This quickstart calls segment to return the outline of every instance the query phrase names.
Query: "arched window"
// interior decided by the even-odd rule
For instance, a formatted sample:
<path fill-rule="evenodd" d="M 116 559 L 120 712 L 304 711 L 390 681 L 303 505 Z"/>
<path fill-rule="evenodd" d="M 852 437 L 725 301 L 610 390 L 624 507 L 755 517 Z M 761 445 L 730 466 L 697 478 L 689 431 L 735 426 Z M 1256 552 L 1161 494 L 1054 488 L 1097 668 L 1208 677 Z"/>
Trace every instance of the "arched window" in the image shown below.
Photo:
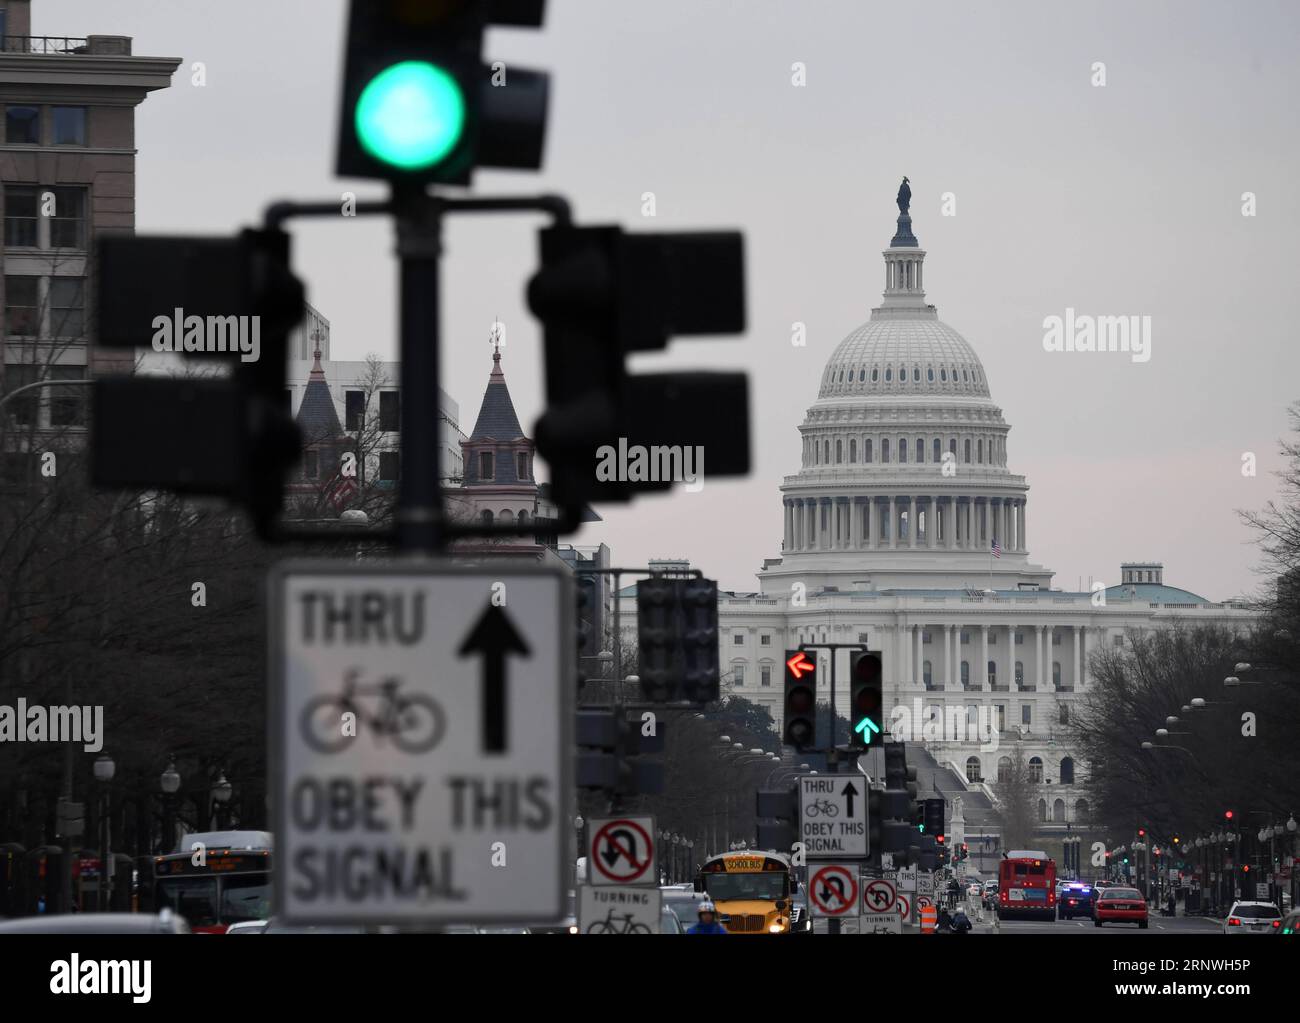
<path fill-rule="evenodd" d="M 1028 765 L 1030 781 L 1034 783 L 1042 783 L 1043 779 L 1043 763 L 1040 757 L 1035 756 L 1030 758 Z"/>
<path fill-rule="evenodd" d="M 981 768 L 979 757 L 971 756 L 966 760 L 966 775 L 968 782 L 978 782 L 982 781 Z"/>
<path fill-rule="evenodd" d="M 898 459 L 899 463 L 906 463 L 907 461 L 908 447 L 906 438 L 900 438 L 898 446 Z"/>
<path fill-rule="evenodd" d="M 828 440 L 824 442 L 824 458 L 823 460 L 825 464 L 830 464 L 830 442 Z"/>
<path fill-rule="evenodd" d="M 941 441 L 936 437 L 933 441 L 933 462 L 938 464 L 941 460 Z"/>
<path fill-rule="evenodd" d="M 1058 720 L 1060 725 L 1069 725 L 1069 711 L 1068 704 L 1060 704 Z"/>
<path fill-rule="evenodd" d="M 1015 672 L 1015 681 L 1018 687 L 1023 686 L 1024 682 L 1024 669 L 1022 661 L 1016 661 L 1014 670 Z"/>
<path fill-rule="evenodd" d="M 481 519 L 484 524 L 493 524 L 493 513 L 489 510 L 484 509 L 481 514 Z"/>
<path fill-rule="evenodd" d="M 932 684 L 932 662 L 926 659 L 923 663 L 923 680 L 926 688 L 930 688 Z"/>
<path fill-rule="evenodd" d="M 920 370 L 919 366 L 914 366 L 913 371 L 913 382 L 920 382 Z"/>
<path fill-rule="evenodd" d="M 946 368 L 941 367 L 940 374 L 941 382 L 947 382 L 948 377 Z"/>
<path fill-rule="evenodd" d="M 968 464 L 971 462 L 971 441 L 969 438 L 964 441 L 964 462 Z"/>
<path fill-rule="evenodd" d="M 924 440 L 921 438 L 917 438 L 915 449 L 915 461 L 918 463 L 924 463 Z"/>
<path fill-rule="evenodd" d="M 969 377 L 967 371 L 963 368 L 962 374 L 963 382 L 969 382 Z"/>
<path fill-rule="evenodd" d="M 519 525 L 525 525 L 529 522 L 530 516 L 527 511 L 520 511 L 517 517 Z"/>
<path fill-rule="evenodd" d="M 996 666 L 996 662 L 990 659 L 987 663 L 987 667 L 988 677 L 990 685 L 997 685 Z"/>
<path fill-rule="evenodd" d="M 835 443 L 835 460 L 837 464 L 842 463 L 842 457 L 843 453 L 842 448 L 842 440 L 837 439 Z"/>
<path fill-rule="evenodd" d="M 1009 756 L 1004 756 L 999 758 L 997 770 L 997 779 L 1000 784 L 1011 781 L 1012 767 L 1012 762 Z"/>
<path fill-rule="evenodd" d="M 1038 817 L 1040 822 L 1046 822 L 1047 818 L 1047 802 L 1043 799 L 1038 799 Z"/>
<path fill-rule="evenodd" d="M 512 524 L 514 520 L 514 516 L 512 511 L 508 509 L 503 509 L 497 516 L 499 522 L 503 524 Z"/>
<path fill-rule="evenodd" d="M 878 382 L 879 376 L 879 371 L 878 367 L 873 367 L 871 375 L 871 381 L 874 383 Z"/>
<path fill-rule="evenodd" d="M 898 379 L 900 384 L 907 381 L 907 370 L 906 366 L 900 365 L 899 370 Z"/>
<path fill-rule="evenodd" d="M 1060 777 L 1059 779 L 1061 784 L 1072 784 L 1074 781 L 1074 764 L 1072 758 L 1068 757 L 1062 759 L 1060 767 Z"/>
<path fill-rule="evenodd" d="M 850 463 L 856 463 L 857 448 L 856 439 L 851 438 L 849 444 L 849 459 Z"/>
<path fill-rule="evenodd" d="M 1058 798 L 1054 801 L 1053 808 L 1053 823 L 1065 823 L 1065 804 L 1063 799 Z"/>
<path fill-rule="evenodd" d="M 960 677 L 963 687 L 968 687 L 969 685 L 970 676 L 969 661 L 962 661 L 960 667 Z"/>
<path fill-rule="evenodd" d="M 949 443 L 949 450 L 955 460 L 957 453 L 957 443 L 956 438 L 950 438 Z"/>
<path fill-rule="evenodd" d="M 861 368 L 859 372 L 859 382 L 865 381 L 866 373 L 865 368 Z"/>
<path fill-rule="evenodd" d="M 927 382 L 933 383 L 935 378 L 933 366 L 929 366 L 927 369 Z"/>
<path fill-rule="evenodd" d="M 881 458 L 881 463 L 888 463 L 890 459 L 889 439 L 887 438 L 882 439 Z"/>
<path fill-rule="evenodd" d="M 864 463 L 870 463 L 873 461 L 873 444 L 872 439 L 869 438 L 864 441 Z"/>
<path fill-rule="evenodd" d="M 1052 673 L 1053 685 L 1058 689 L 1061 687 L 1061 665 L 1059 661 L 1054 661 L 1052 665 Z"/>
<path fill-rule="evenodd" d="M 982 438 L 977 441 L 977 461 L 982 464 L 984 459 L 984 443 Z"/>
<path fill-rule="evenodd" d="M 839 372 L 837 382 L 842 383 L 844 379 L 844 370 L 841 368 Z"/>
<path fill-rule="evenodd" d="M 885 382 L 888 383 L 892 381 L 892 367 L 887 366 L 885 372 Z"/>

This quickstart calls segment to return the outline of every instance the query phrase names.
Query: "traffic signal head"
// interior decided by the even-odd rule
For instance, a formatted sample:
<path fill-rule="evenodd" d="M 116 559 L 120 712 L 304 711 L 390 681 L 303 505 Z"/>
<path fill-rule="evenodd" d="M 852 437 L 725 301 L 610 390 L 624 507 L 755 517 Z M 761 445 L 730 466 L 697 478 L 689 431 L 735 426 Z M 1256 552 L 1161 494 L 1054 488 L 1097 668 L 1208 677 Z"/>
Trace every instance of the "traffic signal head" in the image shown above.
<path fill-rule="evenodd" d="M 651 577 L 637 583 L 638 637 L 641 666 L 640 677 L 643 694 L 651 702 L 668 702 L 682 699 L 701 704 L 717 701 L 720 689 L 718 660 L 717 585 L 712 579 Z"/>
<path fill-rule="evenodd" d="M 927 798 L 923 804 L 926 832 L 935 836 L 938 841 L 942 842 L 945 832 L 945 801 L 941 798 Z"/>
<path fill-rule="evenodd" d="M 882 708 L 882 661 L 879 653 L 868 651 L 854 654 L 851 659 L 850 678 L 850 718 L 851 722 L 850 747 L 867 748 L 873 740 L 881 736 L 883 731 Z"/>
<path fill-rule="evenodd" d="M 425 183 L 467 184 L 475 165 L 535 169 L 540 166 L 546 116 L 548 82 L 546 74 L 484 61 L 481 52 L 485 27 L 491 24 L 536 27 L 542 23 L 544 0 L 353 0 L 349 20 L 338 138 L 337 174 Z"/>
<path fill-rule="evenodd" d="M 801 751 L 814 745 L 816 741 L 816 694 L 817 672 L 815 654 L 811 657 L 802 650 L 786 650 L 785 655 L 784 681 L 785 687 L 783 734 L 784 743 Z"/>
<path fill-rule="evenodd" d="M 1137 833 L 1140 838 L 1144 838 L 1146 834 L 1145 829 L 1139 828 Z"/>
<path fill-rule="evenodd" d="M 1230 821 L 1234 818 L 1234 813 L 1231 809 L 1225 810 L 1224 816 L 1225 820 Z"/>

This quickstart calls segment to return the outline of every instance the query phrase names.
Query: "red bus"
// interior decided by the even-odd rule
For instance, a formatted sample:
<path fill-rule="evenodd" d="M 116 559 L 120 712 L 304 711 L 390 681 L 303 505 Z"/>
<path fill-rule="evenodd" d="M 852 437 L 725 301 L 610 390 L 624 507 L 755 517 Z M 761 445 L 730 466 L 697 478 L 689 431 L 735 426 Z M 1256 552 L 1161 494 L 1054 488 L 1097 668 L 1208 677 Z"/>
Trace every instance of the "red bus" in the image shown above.
<path fill-rule="evenodd" d="M 999 863 L 998 918 L 1003 919 L 1022 917 L 1054 919 L 1056 915 L 1056 869 L 1054 861 L 1042 850 L 1010 850 Z"/>
<path fill-rule="evenodd" d="M 179 843 L 177 852 L 150 858 L 148 868 L 152 876 L 142 879 L 144 910 L 154 912 L 166 907 L 185 919 L 194 933 L 224 934 L 230 924 L 242 921 L 268 919 L 270 912 L 272 850 L 270 833 L 255 831 L 231 831 L 187 834 Z"/>

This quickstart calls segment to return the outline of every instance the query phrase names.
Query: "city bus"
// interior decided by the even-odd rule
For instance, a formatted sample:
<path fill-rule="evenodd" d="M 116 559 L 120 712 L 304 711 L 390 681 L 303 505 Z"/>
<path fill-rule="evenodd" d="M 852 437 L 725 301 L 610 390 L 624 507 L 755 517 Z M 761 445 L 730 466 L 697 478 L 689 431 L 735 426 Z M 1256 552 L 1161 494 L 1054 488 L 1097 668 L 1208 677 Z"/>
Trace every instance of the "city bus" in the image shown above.
<path fill-rule="evenodd" d="M 791 934 L 796 885 L 789 857 L 772 851 L 753 850 L 723 853 L 709 858 L 701 865 L 695 881 L 695 890 L 707 893 L 717 909 L 717 920 L 730 934 Z M 696 921 L 683 921 L 689 926 Z"/>
<path fill-rule="evenodd" d="M 1000 919 L 1023 917 L 1056 919 L 1056 869 L 1054 861 L 1042 850 L 1010 850 L 999 863 L 997 913 Z"/>
<path fill-rule="evenodd" d="M 180 840 L 177 852 L 148 858 L 143 864 L 145 876 L 141 877 L 141 908 L 148 913 L 168 908 L 186 920 L 194 933 L 223 934 L 232 923 L 267 919 L 270 914 L 272 843 L 270 833 L 253 831 L 190 833 Z"/>

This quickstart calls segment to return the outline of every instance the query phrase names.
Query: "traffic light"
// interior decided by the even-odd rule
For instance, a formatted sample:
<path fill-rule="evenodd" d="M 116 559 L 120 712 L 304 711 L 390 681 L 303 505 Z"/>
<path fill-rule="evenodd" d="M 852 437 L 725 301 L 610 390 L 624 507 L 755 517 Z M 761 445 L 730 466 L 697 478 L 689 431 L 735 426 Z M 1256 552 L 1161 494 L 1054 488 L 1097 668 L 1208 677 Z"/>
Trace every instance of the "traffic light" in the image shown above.
<path fill-rule="evenodd" d="M 849 745 L 854 748 L 867 748 L 875 737 L 882 735 L 882 661 L 878 653 L 868 651 L 853 654 L 851 658 L 850 677 L 850 712 L 852 725 Z"/>
<path fill-rule="evenodd" d="M 643 694 L 649 702 L 663 703 L 684 699 L 697 704 L 712 703 L 720 697 L 720 684 L 718 660 L 717 585 L 715 581 L 696 577 L 676 578 L 653 577 L 637 583 L 638 639 L 641 664 L 640 675 Z"/>
<path fill-rule="evenodd" d="M 801 752 L 816 744 L 816 694 L 817 672 L 815 653 L 811 659 L 803 650 L 786 650 L 784 681 L 785 690 L 783 728 L 783 742 Z"/>
<path fill-rule="evenodd" d="M 894 854 L 895 865 L 904 865 L 917 862 L 920 856 L 922 843 L 913 823 L 918 809 L 915 801 L 917 793 L 915 768 L 907 766 L 905 744 L 887 741 L 884 746 L 885 754 L 885 787 L 879 803 L 879 811 L 883 818 L 880 828 L 883 850 Z"/>
<path fill-rule="evenodd" d="M 968 843 L 962 842 L 960 849 L 960 860 L 964 862 L 969 859 L 969 848 Z"/>
<path fill-rule="evenodd" d="M 289 235 L 277 229 L 247 229 L 234 238 L 103 236 L 97 240 L 98 343 L 107 347 L 153 347 L 208 361 L 224 359 L 233 366 L 228 377 L 106 376 L 95 380 L 92 433 L 92 479 L 98 486 L 163 488 L 180 493 L 229 497 L 245 506 L 261 536 L 270 536 L 281 508 L 288 471 L 301 457 L 302 437 L 287 407 L 285 378 L 288 337 L 305 313 L 305 292 L 301 281 L 291 273 Z"/>
<path fill-rule="evenodd" d="M 338 175 L 424 183 L 468 184 L 475 166 L 537 169 L 541 164 L 547 111 L 548 79 L 544 73 L 484 61 L 481 53 L 486 26 L 540 27 L 545 0 L 353 0 L 350 9 L 338 133 L 336 168 Z"/>
<path fill-rule="evenodd" d="M 653 735 L 644 735 L 639 721 L 630 721 L 613 710 L 604 708 L 584 708 L 577 711 L 576 743 L 578 747 L 577 768 L 577 784 L 579 788 L 600 789 L 612 793 L 628 795 L 662 793 L 664 780 L 664 766 L 662 761 L 648 758 L 664 751 L 665 721 L 657 722 Z"/>
<path fill-rule="evenodd" d="M 785 790 L 761 790 L 756 793 L 756 829 L 757 849 L 787 850 L 792 849 L 797 839 L 798 803 L 798 787 L 793 785 Z"/>
<path fill-rule="evenodd" d="M 1233 810 L 1227 809 L 1224 814 L 1225 821 L 1231 822 L 1234 816 Z"/>
<path fill-rule="evenodd" d="M 540 268 L 528 286 L 529 307 L 543 325 L 547 405 L 534 430 L 537 448 L 550 465 L 552 499 L 563 509 L 578 514 L 588 501 L 628 501 L 639 493 L 666 489 L 678 482 L 694 485 L 704 477 L 745 474 L 749 471 L 748 382 L 745 373 L 686 372 L 630 375 L 624 365 L 628 353 L 663 349 L 673 336 L 743 332 L 745 322 L 743 239 L 737 231 L 706 234 L 628 234 L 618 227 L 579 227 L 563 224 L 540 230 Z"/>
<path fill-rule="evenodd" d="M 1144 828 L 1139 828 L 1137 833 L 1140 840 L 1146 837 L 1146 832 Z"/>
<path fill-rule="evenodd" d="M 923 811 L 925 826 L 925 832 L 935 837 L 937 842 L 942 842 L 945 835 L 945 799 L 940 798 L 927 798 L 923 803 Z"/>

